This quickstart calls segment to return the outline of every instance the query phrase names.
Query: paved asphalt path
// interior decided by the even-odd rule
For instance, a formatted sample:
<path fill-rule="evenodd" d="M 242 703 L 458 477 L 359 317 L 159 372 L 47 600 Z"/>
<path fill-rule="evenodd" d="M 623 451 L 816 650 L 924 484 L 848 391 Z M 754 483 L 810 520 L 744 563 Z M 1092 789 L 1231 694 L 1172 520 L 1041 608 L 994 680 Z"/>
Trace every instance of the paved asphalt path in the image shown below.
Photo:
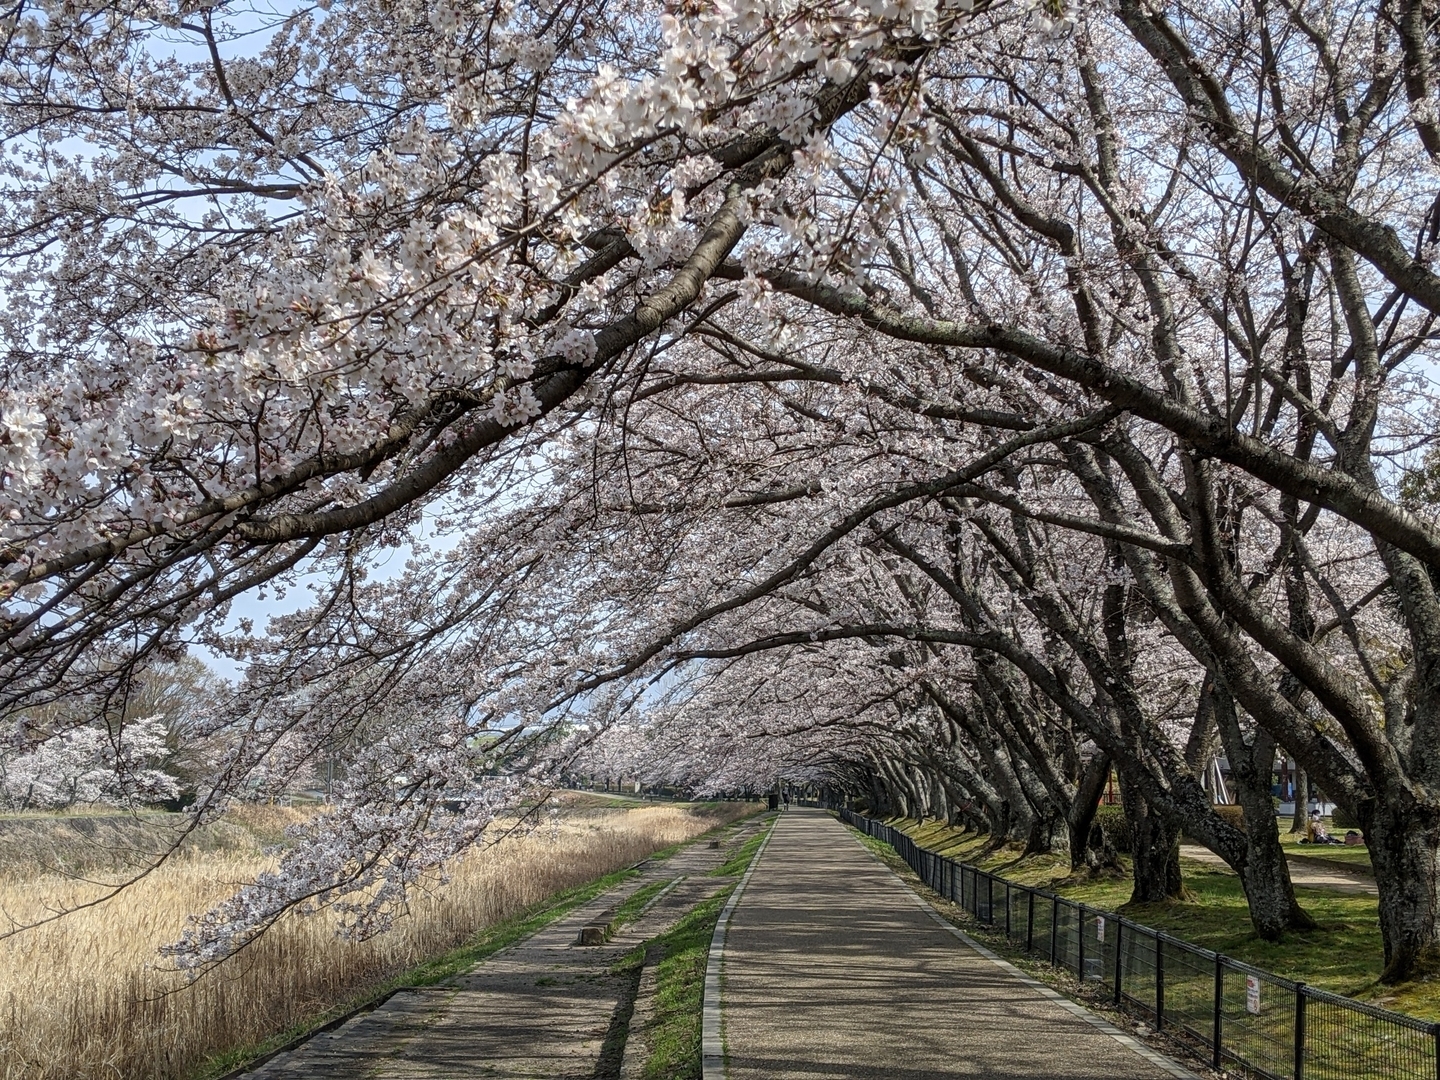
<path fill-rule="evenodd" d="M 796 809 L 783 813 L 730 922 L 725 947 L 721 1001 L 729 1080 L 951 1080 L 1020 1080 L 1027 1077 L 1048 1080 L 1174 1080 L 1172 1074 L 960 942 L 920 907 L 899 880 L 827 813 Z"/>
<path fill-rule="evenodd" d="M 730 828 L 726 848 L 709 848 L 704 841 L 689 845 L 667 859 L 646 863 L 640 874 L 448 982 L 397 994 L 375 1011 L 361 1014 L 332 1031 L 321 1033 L 245 1075 L 245 1080 L 579 1080 L 618 1075 L 619 1060 L 602 1060 L 602 1052 L 628 1017 L 635 987 L 610 969 L 629 952 L 734 879 L 709 876 L 764 821 L 753 817 Z M 675 883 L 646 912 L 603 947 L 582 947 L 575 943 L 582 926 L 644 885 L 660 881 Z"/>

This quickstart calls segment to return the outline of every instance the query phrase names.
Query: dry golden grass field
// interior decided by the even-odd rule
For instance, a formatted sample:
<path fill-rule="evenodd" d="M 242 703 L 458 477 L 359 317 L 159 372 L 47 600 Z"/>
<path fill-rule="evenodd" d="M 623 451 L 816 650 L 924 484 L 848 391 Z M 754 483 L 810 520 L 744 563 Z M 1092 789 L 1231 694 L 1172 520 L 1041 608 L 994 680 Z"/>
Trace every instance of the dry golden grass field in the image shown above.
<path fill-rule="evenodd" d="M 660 848 L 685 841 L 738 814 L 740 807 L 722 806 L 708 812 L 670 806 L 566 811 L 553 838 L 550 825 L 473 853 L 456 865 L 450 882 L 420 897 L 398 928 L 365 942 L 336 938 L 330 916 L 289 916 L 235 960 L 190 985 L 156 951 L 179 936 L 188 913 L 202 911 L 273 860 L 266 849 L 302 811 L 264 807 L 243 808 L 195 838 L 182 854 L 111 901 L 0 941 L 0 1080 L 117 1080 L 190 1077 L 215 1053 L 259 1042 L 472 938 L 478 932 L 553 894 L 639 861 Z M 0 819 L 0 918 L 22 923 L 99 894 L 101 886 L 82 879 L 112 877 L 162 840 L 161 824 L 118 815 Z"/>

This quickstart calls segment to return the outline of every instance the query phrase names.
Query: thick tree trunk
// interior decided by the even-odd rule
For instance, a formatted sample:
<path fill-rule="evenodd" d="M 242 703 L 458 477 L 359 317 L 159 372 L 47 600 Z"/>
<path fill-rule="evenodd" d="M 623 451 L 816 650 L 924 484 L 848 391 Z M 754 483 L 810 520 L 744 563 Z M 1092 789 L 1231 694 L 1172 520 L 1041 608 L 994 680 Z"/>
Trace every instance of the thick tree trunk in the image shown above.
<path fill-rule="evenodd" d="M 911 802 L 910 813 L 906 815 L 919 822 L 923 822 L 929 812 L 928 789 L 929 785 L 924 782 L 924 776 L 911 766 L 903 766 L 901 773 L 907 785 L 907 794 Z"/>
<path fill-rule="evenodd" d="M 898 782 L 893 765 L 881 758 L 878 762 L 877 781 L 882 793 L 879 816 L 888 816 L 903 817 L 908 816 L 909 806 L 903 786 Z"/>
<path fill-rule="evenodd" d="M 989 771 L 989 781 L 1001 796 L 1004 809 L 1004 827 L 993 829 L 996 846 L 1005 843 L 1028 843 L 1035 824 L 1035 813 L 1008 751 L 990 727 L 971 723 L 968 729 Z M 982 705 L 998 713 L 1003 710 L 1003 704 L 982 679 L 976 683 L 976 691 Z"/>
<path fill-rule="evenodd" d="M 990 823 L 987 817 L 976 809 L 977 804 L 973 802 L 966 804 L 957 804 L 956 811 L 957 822 L 967 830 L 980 834 L 987 834 L 990 830 Z"/>
<path fill-rule="evenodd" d="M 1021 791 L 1012 788 L 1000 802 L 997 815 L 992 822 L 992 832 L 994 845 L 998 847 L 1008 843 L 1024 843 L 1028 841 L 1036 819 L 1032 809 Z"/>
<path fill-rule="evenodd" d="M 1068 817 L 1069 838 L 1072 872 L 1087 870 L 1092 873 L 1120 868 L 1119 854 L 1099 826 L 1095 824 L 1095 817 L 1112 769 L 1112 761 L 1108 755 L 1101 754 L 1090 761 L 1082 775 Z"/>
<path fill-rule="evenodd" d="M 1027 856 L 1036 854 L 1063 853 L 1070 844 L 1069 828 L 1064 816 L 1058 813 L 1036 814 L 1023 854 Z"/>
<path fill-rule="evenodd" d="M 950 817 L 950 804 L 947 791 L 938 774 L 932 771 L 930 787 L 930 814 L 937 819 L 948 822 Z"/>
<path fill-rule="evenodd" d="M 1273 815 L 1269 815 L 1268 828 L 1273 835 L 1266 841 L 1253 835 L 1252 827 L 1246 827 L 1250 842 L 1242 878 L 1252 923 L 1258 935 L 1268 941 L 1278 940 L 1286 930 L 1312 929 L 1316 925 L 1298 904 L 1288 872 L 1288 865 L 1278 839 L 1278 830 Z"/>
<path fill-rule="evenodd" d="M 883 777 L 878 770 L 871 770 L 868 775 L 870 787 L 870 813 L 877 817 L 889 816 L 891 808 L 889 791 Z"/>
<path fill-rule="evenodd" d="M 1440 971 L 1440 856 L 1440 807 L 1388 806 L 1378 801 L 1361 806 L 1361 817 L 1379 891 L 1379 918 L 1384 944 L 1385 967 L 1380 981 L 1395 983 Z"/>
<path fill-rule="evenodd" d="M 1070 842 L 1070 834 L 1065 807 L 1057 805 L 1047 792 L 1028 801 L 1032 816 L 1028 835 L 1025 839 L 1024 855 L 1047 854 L 1063 854 L 1067 852 Z"/>
<path fill-rule="evenodd" d="M 1307 823 L 1307 812 L 1309 797 L 1309 785 L 1308 774 L 1296 762 L 1294 766 L 1296 773 L 1294 788 L 1294 795 L 1295 805 L 1289 830 L 1291 834 L 1304 833 Z"/>
<path fill-rule="evenodd" d="M 969 736 L 971 751 L 977 759 L 965 771 L 980 770 L 972 787 L 983 800 L 985 813 L 995 848 L 1010 842 L 1029 843 L 1033 824 L 1033 811 L 1009 755 L 1000 739 L 989 725 L 977 722 L 967 708 L 928 682 L 924 688 L 957 731 Z M 993 693 L 982 687 L 990 700 L 986 706 L 997 711 L 1002 707 Z"/>
<path fill-rule="evenodd" d="M 989 825 L 981 813 L 976 810 L 977 800 L 974 793 L 953 777 L 943 772 L 938 774 L 940 782 L 945 789 L 949 811 L 948 823 L 966 830 L 982 833 L 988 832 Z"/>
<path fill-rule="evenodd" d="M 1234 868 L 1240 874 L 1254 928 L 1262 940 L 1277 941 L 1286 930 L 1314 929 L 1315 923 L 1298 904 L 1279 836 L 1270 783 L 1276 749 L 1274 739 L 1262 729 L 1255 732 L 1250 743 L 1244 742 L 1233 701 L 1223 679 L 1207 678 L 1217 726 L 1230 763 L 1232 785 L 1244 816 L 1246 847 L 1244 863 Z"/>
<path fill-rule="evenodd" d="M 1122 798 L 1128 823 L 1132 834 L 1133 888 L 1129 903 L 1152 903 L 1181 898 L 1184 894 L 1179 863 L 1179 825 L 1149 804 L 1135 785 L 1127 783 L 1122 772 Z"/>

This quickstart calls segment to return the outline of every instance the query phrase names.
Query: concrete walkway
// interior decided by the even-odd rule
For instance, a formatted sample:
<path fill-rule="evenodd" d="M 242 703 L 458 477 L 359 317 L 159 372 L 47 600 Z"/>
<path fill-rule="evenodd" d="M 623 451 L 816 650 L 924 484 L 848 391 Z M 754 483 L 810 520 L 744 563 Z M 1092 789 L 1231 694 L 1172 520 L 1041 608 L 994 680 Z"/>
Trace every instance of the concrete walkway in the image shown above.
<path fill-rule="evenodd" d="M 735 846 L 765 823 L 752 817 L 729 828 L 725 848 L 710 848 L 703 842 L 689 845 L 667 859 L 645 863 L 640 874 L 444 984 L 400 992 L 372 1012 L 363 1013 L 246 1073 L 245 1080 L 456 1080 L 485 1077 L 509 1080 L 601 1080 L 620 1076 L 626 1029 L 634 1005 L 637 980 L 611 971 L 626 954 L 735 879 L 708 876 L 732 854 Z M 673 883 L 640 917 L 604 946 L 580 947 L 575 943 L 581 927 L 643 886 L 660 881 Z"/>
<path fill-rule="evenodd" d="M 1373 876 L 1318 857 L 1300 858 L 1286 855 L 1292 884 L 1298 887 L 1319 888 L 1348 894 L 1378 897 L 1378 887 Z M 1180 855 L 1232 873 L 1223 859 L 1202 846 L 1193 844 L 1180 844 Z"/>
<path fill-rule="evenodd" d="M 1122 1042 L 1005 969 L 962 944 L 919 905 L 901 882 L 827 813 L 795 809 L 782 814 L 729 924 L 723 964 L 722 1014 L 730 1080 L 828 1080 L 832 1078 L 1042 1080 L 1173 1080 L 1174 1074 Z"/>

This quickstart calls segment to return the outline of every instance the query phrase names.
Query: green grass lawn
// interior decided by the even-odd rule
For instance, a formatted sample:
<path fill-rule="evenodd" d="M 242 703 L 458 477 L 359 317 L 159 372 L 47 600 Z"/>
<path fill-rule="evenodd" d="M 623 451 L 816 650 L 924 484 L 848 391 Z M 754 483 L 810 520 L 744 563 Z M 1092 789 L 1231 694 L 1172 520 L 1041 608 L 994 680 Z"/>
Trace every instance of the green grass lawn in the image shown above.
<path fill-rule="evenodd" d="M 990 838 L 966 833 L 939 822 L 893 819 L 888 823 L 912 836 L 922 846 L 1025 885 L 1048 889 L 1075 901 L 1124 915 L 1143 925 L 1168 932 L 1178 938 L 1299 981 L 1430 1020 L 1440 1020 L 1440 980 L 1424 979 L 1393 987 L 1378 984 L 1383 955 L 1376 899 L 1315 888 L 1296 888 L 1301 905 L 1319 925 L 1315 931 L 1290 933 L 1278 942 L 1264 942 L 1252 930 L 1240 881 L 1227 869 L 1181 858 L 1188 899 L 1160 904 L 1130 905 L 1131 886 L 1129 878 L 1091 881 L 1071 879 L 1068 858 L 1047 855 L 1021 859 L 1017 848 L 986 851 Z M 1332 847 L 1330 851 L 1363 853 L 1363 849 Z"/>
<path fill-rule="evenodd" d="M 618 907 L 612 926 L 616 931 L 638 918 L 644 908 L 664 890 L 671 882 L 660 880 L 644 886 L 637 890 Z"/>
<path fill-rule="evenodd" d="M 643 1080 L 700 1080 L 702 1073 L 702 1014 L 704 983 L 710 944 L 720 913 L 734 888 L 733 884 L 690 910 L 671 929 L 651 940 L 627 961 L 638 964 L 643 956 L 655 967 L 656 987 L 653 1014 L 641 1035 L 648 1053 L 642 1073 Z M 724 864 L 711 873 L 716 876 L 738 876 L 748 868 L 769 830 L 763 827 L 731 854 Z"/>
<path fill-rule="evenodd" d="M 759 829 L 737 849 L 731 853 L 724 863 L 710 872 L 710 876 L 736 876 L 743 873 L 750 863 L 769 831 L 769 825 Z"/>
<path fill-rule="evenodd" d="M 1282 845 L 1287 855 L 1326 862 L 1331 862 L 1350 869 L 1373 874 L 1368 848 L 1361 846 L 1300 844 L 1299 839 L 1301 834 L 1291 834 L 1281 831 Z"/>

